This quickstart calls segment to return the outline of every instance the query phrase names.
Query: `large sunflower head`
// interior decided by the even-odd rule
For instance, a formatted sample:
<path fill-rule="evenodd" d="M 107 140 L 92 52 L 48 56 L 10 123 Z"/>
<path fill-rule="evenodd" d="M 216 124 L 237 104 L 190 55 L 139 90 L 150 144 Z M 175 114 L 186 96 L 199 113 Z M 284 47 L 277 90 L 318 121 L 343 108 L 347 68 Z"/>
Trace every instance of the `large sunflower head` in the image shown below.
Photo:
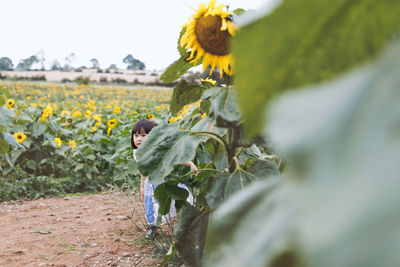
<path fill-rule="evenodd" d="M 224 11 L 226 5 L 222 4 L 216 7 L 215 6 L 216 0 L 211 0 L 207 7 L 205 4 L 201 4 L 196 12 L 183 27 L 185 31 L 180 40 L 180 46 L 191 52 L 188 60 L 192 63 L 196 64 L 197 61 L 202 58 L 203 70 L 210 66 L 211 66 L 210 76 L 214 72 L 215 68 L 219 67 L 221 78 L 224 72 L 225 73 L 232 76 L 233 58 L 229 50 L 229 45 L 231 37 L 235 34 L 235 26 L 232 20 L 232 12 Z"/>

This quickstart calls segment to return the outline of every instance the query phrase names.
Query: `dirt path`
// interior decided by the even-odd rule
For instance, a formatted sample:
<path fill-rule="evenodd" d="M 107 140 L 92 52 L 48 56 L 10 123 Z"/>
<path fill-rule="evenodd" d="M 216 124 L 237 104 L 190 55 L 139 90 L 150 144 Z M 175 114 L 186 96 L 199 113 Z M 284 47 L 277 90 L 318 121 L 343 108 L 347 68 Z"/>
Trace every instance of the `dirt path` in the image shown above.
<path fill-rule="evenodd" d="M 102 193 L 97 195 L 79 196 L 24 201 L 17 203 L 0 203 L 0 266 L 150 266 L 160 266 L 160 260 L 152 258 L 152 244 L 144 238 L 142 209 L 138 201 L 134 201 L 121 193 Z M 135 226 L 135 222 L 139 227 Z"/>

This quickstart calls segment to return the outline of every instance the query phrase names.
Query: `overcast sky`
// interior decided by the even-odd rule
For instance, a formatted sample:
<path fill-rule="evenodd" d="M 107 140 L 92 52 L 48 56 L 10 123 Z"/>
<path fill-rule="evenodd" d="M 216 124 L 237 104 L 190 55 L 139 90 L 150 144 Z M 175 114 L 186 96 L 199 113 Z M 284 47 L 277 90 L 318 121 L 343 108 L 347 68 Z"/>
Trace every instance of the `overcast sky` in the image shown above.
<path fill-rule="evenodd" d="M 45 59 L 50 62 L 56 59 L 64 66 L 66 56 L 72 53 L 76 53 L 76 59 L 71 65 L 75 67 L 82 66 L 91 66 L 90 59 L 94 58 L 98 59 L 101 68 L 106 68 L 113 63 L 122 68 L 127 67 L 121 60 L 128 54 L 144 62 L 149 70 L 162 70 L 179 57 L 176 47 L 178 36 L 182 26 L 193 12 L 192 7 L 196 9 L 200 3 L 208 3 L 208 1 L 192 0 L 161 0 L 155 1 L 145 0 L 24 0 L 1 0 L 1 8 L 0 25 L 2 25 L 0 48 L 0 57 L 8 57 L 13 61 L 14 67 L 22 60 L 43 50 Z M 217 5 L 222 3 L 230 5 L 230 10 L 239 8 L 259 10 L 267 4 L 270 0 L 217 0 Z"/>

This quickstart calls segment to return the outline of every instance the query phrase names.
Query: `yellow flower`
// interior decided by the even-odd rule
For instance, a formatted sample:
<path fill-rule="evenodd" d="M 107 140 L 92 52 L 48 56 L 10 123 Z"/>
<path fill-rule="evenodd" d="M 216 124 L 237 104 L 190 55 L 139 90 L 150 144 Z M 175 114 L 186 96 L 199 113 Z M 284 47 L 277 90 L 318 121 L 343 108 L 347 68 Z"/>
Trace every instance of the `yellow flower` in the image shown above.
<path fill-rule="evenodd" d="M 204 119 L 202 118 L 206 117 L 206 113 L 204 113 L 201 115 L 201 119 Z"/>
<path fill-rule="evenodd" d="M 160 112 L 161 108 L 158 104 L 157 109 L 158 112 L 159 110 Z"/>
<path fill-rule="evenodd" d="M 98 129 L 96 127 L 92 127 L 90 131 L 92 133 L 93 133 Z"/>
<path fill-rule="evenodd" d="M 109 121 L 108 119 L 107 126 L 112 129 L 113 128 L 117 125 L 117 120 L 115 119 L 110 119 Z"/>
<path fill-rule="evenodd" d="M 94 111 L 96 110 L 95 101 L 89 101 L 88 104 L 89 110 L 90 108 L 93 112 Z"/>
<path fill-rule="evenodd" d="M 13 134 L 13 135 L 18 143 L 22 144 L 23 141 L 27 138 L 25 134 L 22 132 L 17 132 Z"/>
<path fill-rule="evenodd" d="M 82 114 L 80 110 L 75 110 L 72 115 L 73 118 L 77 118 L 82 116 Z"/>
<path fill-rule="evenodd" d="M 107 136 L 110 136 L 112 130 L 113 129 L 109 127 L 107 130 Z"/>
<path fill-rule="evenodd" d="M 71 149 L 75 149 L 76 148 L 76 144 L 75 140 L 70 140 L 69 143 L 69 145 Z"/>
<path fill-rule="evenodd" d="M 188 20 L 190 21 L 182 26 L 185 31 L 180 40 L 180 46 L 191 52 L 188 60 L 195 65 L 199 59 L 203 58 L 203 70 L 211 65 L 210 76 L 217 66 L 219 68 L 221 77 L 225 73 L 229 75 L 233 75 L 233 58 L 229 51 L 229 45 L 231 37 L 235 34 L 236 27 L 232 21 L 232 12 L 224 11 L 223 10 L 227 5 L 220 5 L 215 7 L 216 0 L 211 0 L 207 6 L 204 4 L 200 4 L 198 9 L 194 15 Z"/>
<path fill-rule="evenodd" d="M 54 137 L 54 143 L 55 143 L 57 147 L 61 147 L 62 143 L 62 140 L 60 138 L 56 137 L 55 139 Z"/>
<path fill-rule="evenodd" d="M 14 99 L 8 99 L 6 103 L 7 103 L 7 108 L 9 109 L 13 109 L 14 107 L 15 102 Z"/>
<path fill-rule="evenodd" d="M 212 84 L 213 85 L 217 84 L 216 83 L 216 81 L 208 77 L 205 79 L 201 79 L 201 82 L 207 82 Z"/>
<path fill-rule="evenodd" d="M 92 111 L 91 110 L 87 110 L 84 115 L 86 118 L 90 118 L 92 114 Z"/>
<path fill-rule="evenodd" d="M 151 114 L 149 115 L 147 115 L 147 119 L 149 119 L 150 120 L 155 118 L 155 116 Z"/>
<path fill-rule="evenodd" d="M 121 110 L 119 107 L 115 107 L 113 110 L 114 115 L 115 114 L 118 114 Z"/>
<path fill-rule="evenodd" d="M 67 124 L 66 122 L 65 127 L 67 127 L 71 125 L 72 121 L 73 120 L 69 118 L 67 121 Z"/>
<path fill-rule="evenodd" d="M 70 116 L 70 112 L 68 110 L 64 110 L 61 112 L 61 116 L 67 116 L 65 115 Z"/>

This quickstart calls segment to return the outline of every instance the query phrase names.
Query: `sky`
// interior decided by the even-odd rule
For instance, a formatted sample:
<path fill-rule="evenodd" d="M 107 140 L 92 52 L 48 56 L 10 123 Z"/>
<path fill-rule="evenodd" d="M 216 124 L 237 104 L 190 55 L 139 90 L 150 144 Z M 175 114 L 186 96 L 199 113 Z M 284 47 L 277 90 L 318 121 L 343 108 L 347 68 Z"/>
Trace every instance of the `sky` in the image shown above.
<path fill-rule="evenodd" d="M 72 53 L 77 56 L 71 65 L 77 67 L 84 65 L 88 67 L 92 66 L 90 60 L 95 57 L 99 62 L 101 68 L 106 68 L 115 63 L 120 68 L 126 68 L 126 64 L 121 60 L 129 54 L 145 63 L 147 70 L 163 70 L 179 57 L 177 49 L 177 40 L 182 26 L 194 12 L 191 8 L 197 9 L 199 3 L 208 3 L 208 1 L 194 0 L 161 0 L 155 1 L 147 0 L 36 0 L 1 0 L 2 9 L 0 20 L 2 39 L 0 43 L 0 57 L 8 57 L 13 61 L 14 67 L 23 59 L 42 51 L 44 56 L 48 63 L 47 68 L 53 60 L 57 59 L 61 65 L 65 65 L 65 58 Z M 217 4 L 228 4 L 231 11 L 237 8 L 257 10 L 264 10 L 270 0 L 229 0 L 223 1 L 217 0 Z"/>

